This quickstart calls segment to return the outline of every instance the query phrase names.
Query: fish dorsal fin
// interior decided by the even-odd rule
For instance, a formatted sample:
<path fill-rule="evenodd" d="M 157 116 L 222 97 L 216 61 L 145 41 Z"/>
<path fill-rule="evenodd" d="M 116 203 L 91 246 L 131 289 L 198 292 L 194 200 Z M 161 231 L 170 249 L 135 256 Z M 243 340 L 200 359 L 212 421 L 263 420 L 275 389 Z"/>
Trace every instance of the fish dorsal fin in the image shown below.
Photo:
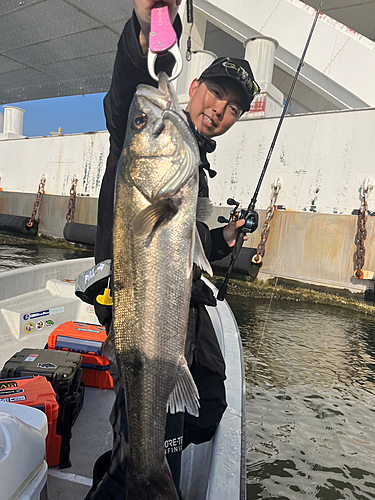
<path fill-rule="evenodd" d="M 176 384 L 167 402 L 167 410 L 172 414 L 186 411 L 192 415 L 198 417 L 199 415 L 199 393 L 184 356 L 180 356 L 178 367 L 178 374 Z"/>
<path fill-rule="evenodd" d="M 198 197 L 197 205 L 196 220 L 202 222 L 203 222 L 209 219 L 209 218 L 212 214 L 213 210 L 213 206 L 209 198 L 207 197 Z"/>
<path fill-rule="evenodd" d="M 211 276 L 213 276 L 213 272 L 210 264 L 206 256 L 199 234 L 197 227 L 195 227 L 193 246 L 193 262 L 203 271 L 207 272 Z"/>
<path fill-rule="evenodd" d="M 134 235 L 139 236 L 149 234 L 163 223 L 163 222 L 171 220 L 178 211 L 179 204 L 177 199 L 165 198 L 160 200 L 153 202 L 146 208 L 137 214 L 137 215 L 134 219 L 133 223 Z"/>

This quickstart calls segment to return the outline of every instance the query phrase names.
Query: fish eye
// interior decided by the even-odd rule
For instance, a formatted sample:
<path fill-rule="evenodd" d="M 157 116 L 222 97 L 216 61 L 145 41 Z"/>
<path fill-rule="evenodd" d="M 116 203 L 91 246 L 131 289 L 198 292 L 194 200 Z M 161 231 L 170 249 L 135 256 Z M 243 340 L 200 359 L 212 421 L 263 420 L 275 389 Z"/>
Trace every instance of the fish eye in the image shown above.
<path fill-rule="evenodd" d="M 141 114 L 139 114 L 134 117 L 132 125 L 132 128 L 139 130 L 140 130 L 146 125 L 147 121 L 147 116 L 143 113 Z"/>

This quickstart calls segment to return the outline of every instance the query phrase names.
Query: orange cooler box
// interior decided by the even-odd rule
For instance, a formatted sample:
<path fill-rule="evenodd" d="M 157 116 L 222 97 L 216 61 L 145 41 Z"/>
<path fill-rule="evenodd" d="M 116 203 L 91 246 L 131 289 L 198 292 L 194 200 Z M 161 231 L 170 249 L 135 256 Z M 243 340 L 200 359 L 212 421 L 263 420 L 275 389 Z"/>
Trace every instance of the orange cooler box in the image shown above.
<path fill-rule="evenodd" d="M 39 409 L 45 413 L 48 421 L 48 434 L 46 438 L 46 459 L 49 467 L 55 466 L 59 465 L 60 458 L 61 436 L 56 434 L 56 429 L 59 411 L 59 406 L 56 400 L 56 394 L 50 382 L 43 376 L 30 377 L 10 379 L 0 379 L 0 412 L 1 410 L 1 401 L 3 401 L 30 406 Z"/>
<path fill-rule="evenodd" d="M 81 380 L 88 386 L 97 387 L 100 389 L 113 389 L 113 382 L 110 373 L 110 365 L 109 361 L 102 353 L 104 343 L 107 337 L 105 327 L 100 325 L 70 321 L 62 324 L 53 330 L 48 339 L 48 349 L 53 350 L 63 350 L 80 353 L 83 359 L 82 367 L 83 371 Z"/>

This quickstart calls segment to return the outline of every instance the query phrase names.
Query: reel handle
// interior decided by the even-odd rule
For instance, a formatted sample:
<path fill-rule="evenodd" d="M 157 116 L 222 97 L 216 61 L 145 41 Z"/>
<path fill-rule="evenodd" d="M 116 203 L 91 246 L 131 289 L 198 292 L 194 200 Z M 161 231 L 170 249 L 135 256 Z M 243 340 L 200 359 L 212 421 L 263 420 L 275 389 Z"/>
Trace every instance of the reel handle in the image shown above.
<path fill-rule="evenodd" d="M 227 204 L 229 205 L 238 207 L 239 206 L 239 202 L 238 202 L 232 198 L 228 198 L 227 200 Z"/>
<path fill-rule="evenodd" d="M 225 223 L 225 224 L 229 223 L 229 220 L 222 216 L 219 216 L 217 219 L 218 222 L 221 223 Z"/>

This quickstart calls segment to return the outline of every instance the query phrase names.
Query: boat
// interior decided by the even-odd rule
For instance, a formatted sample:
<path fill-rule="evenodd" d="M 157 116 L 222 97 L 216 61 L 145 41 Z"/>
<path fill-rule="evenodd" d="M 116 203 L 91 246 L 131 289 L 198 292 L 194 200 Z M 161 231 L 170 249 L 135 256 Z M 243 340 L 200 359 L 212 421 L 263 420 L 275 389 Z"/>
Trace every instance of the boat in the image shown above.
<path fill-rule="evenodd" d="M 227 375 L 226 386 L 228 406 L 212 441 L 198 445 L 190 445 L 183 451 L 182 460 L 181 491 L 183 500 L 244 500 L 246 495 L 245 484 L 245 411 L 244 368 L 241 341 L 236 321 L 228 304 L 224 301 L 218 303 L 217 307 L 208 307 L 218 340 L 226 362 Z M 44 348 L 52 330 L 67 321 L 75 321 L 98 324 L 93 308 L 76 297 L 74 282 L 78 275 L 94 265 L 93 257 L 37 265 L 0 273 L 0 368 L 17 352 L 24 348 Z M 71 467 L 67 469 L 49 468 L 47 475 L 38 468 L 34 471 L 47 481 L 43 489 L 34 487 L 35 498 L 28 495 L 29 500 L 39 500 L 39 490 L 41 500 L 56 498 L 70 500 L 84 497 L 91 483 L 91 473 L 95 460 L 104 452 L 111 448 L 111 429 L 108 419 L 114 399 L 113 391 L 87 386 L 83 406 L 74 425 L 71 442 Z M 204 280 L 216 294 L 216 289 L 209 281 Z M 5 404 L 0 409 L 0 415 L 6 413 Z M 42 317 L 43 321 L 36 327 L 36 320 Z M 12 477 L 14 471 L 10 471 L 5 477 Z M 17 494 L 11 499 L 25 498 Z M 2 497 L 0 491 L 0 500 L 11 500 Z M 0 442 L 2 421 L 0 417 Z"/>

